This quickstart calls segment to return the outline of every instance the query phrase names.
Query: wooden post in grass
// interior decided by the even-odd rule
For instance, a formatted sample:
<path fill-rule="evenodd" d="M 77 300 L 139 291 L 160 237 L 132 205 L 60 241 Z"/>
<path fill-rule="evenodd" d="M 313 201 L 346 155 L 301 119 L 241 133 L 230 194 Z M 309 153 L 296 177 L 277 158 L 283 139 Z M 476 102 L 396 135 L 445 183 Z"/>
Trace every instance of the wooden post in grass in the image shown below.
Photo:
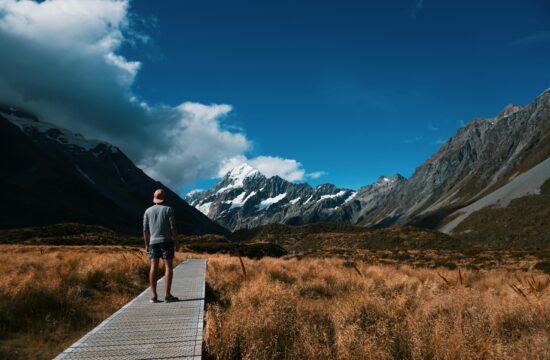
<path fill-rule="evenodd" d="M 242 259 L 241 244 L 238 244 L 230 240 L 229 240 L 224 234 L 223 239 L 228 241 L 228 242 L 233 244 L 236 246 L 239 259 L 243 275 L 243 279 L 246 280 L 247 280 L 247 276 L 246 269 L 244 263 Z"/>
<path fill-rule="evenodd" d="M 246 271 L 244 264 L 244 263 L 241 256 L 240 251 L 239 252 L 239 259 L 241 267 L 243 274 L 244 281 L 245 280 L 247 280 L 247 276 Z"/>
<path fill-rule="evenodd" d="M 356 264 L 353 265 L 353 266 L 355 270 L 360 276 L 361 277 L 363 278 L 364 277 L 360 270 L 358 268 Z"/>

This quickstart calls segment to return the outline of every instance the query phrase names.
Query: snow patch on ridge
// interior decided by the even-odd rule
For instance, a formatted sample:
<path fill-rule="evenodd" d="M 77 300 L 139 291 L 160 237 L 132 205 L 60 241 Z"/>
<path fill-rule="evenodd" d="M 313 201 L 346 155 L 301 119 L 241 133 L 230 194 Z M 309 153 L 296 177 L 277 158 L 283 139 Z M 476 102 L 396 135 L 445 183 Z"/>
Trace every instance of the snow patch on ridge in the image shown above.
<path fill-rule="evenodd" d="M 346 194 L 348 192 L 344 190 L 342 190 L 338 192 L 339 193 L 328 195 L 323 195 L 321 196 L 319 201 L 321 201 L 325 199 L 332 198 L 337 198 L 342 196 Z"/>
<path fill-rule="evenodd" d="M 270 207 L 272 205 L 279 202 L 287 196 L 287 193 L 283 193 L 274 197 L 263 200 L 258 206 L 257 204 L 257 211 L 261 211 L 266 209 Z"/>
<path fill-rule="evenodd" d="M 348 198 L 343 202 L 346 203 L 350 201 L 354 198 L 357 193 L 358 192 L 352 192 Z"/>
<path fill-rule="evenodd" d="M 243 191 L 242 193 L 232 200 L 228 201 L 225 202 L 231 205 L 229 209 L 230 210 L 234 208 L 239 208 L 243 206 L 250 198 L 256 194 L 256 192 L 255 191 L 251 192 L 245 199 L 246 192 Z"/>
<path fill-rule="evenodd" d="M 302 197 L 298 197 L 298 198 L 293 199 L 288 202 L 291 203 L 293 205 L 297 203 L 301 198 Z"/>

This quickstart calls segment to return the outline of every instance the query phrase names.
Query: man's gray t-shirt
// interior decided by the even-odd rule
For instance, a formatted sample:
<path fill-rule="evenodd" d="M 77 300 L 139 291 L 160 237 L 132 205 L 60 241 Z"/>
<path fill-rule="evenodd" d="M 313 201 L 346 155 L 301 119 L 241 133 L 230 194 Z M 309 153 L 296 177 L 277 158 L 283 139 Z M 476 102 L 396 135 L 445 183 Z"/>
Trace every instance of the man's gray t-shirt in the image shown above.
<path fill-rule="evenodd" d="M 171 229 L 176 229 L 176 225 L 174 212 L 171 207 L 159 204 L 157 204 L 150 207 L 145 211 L 143 221 L 143 230 L 149 232 L 150 236 L 150 244 L 153 244 L 167 242 L 172 242 L 173 240 L 171 236 Z"/>

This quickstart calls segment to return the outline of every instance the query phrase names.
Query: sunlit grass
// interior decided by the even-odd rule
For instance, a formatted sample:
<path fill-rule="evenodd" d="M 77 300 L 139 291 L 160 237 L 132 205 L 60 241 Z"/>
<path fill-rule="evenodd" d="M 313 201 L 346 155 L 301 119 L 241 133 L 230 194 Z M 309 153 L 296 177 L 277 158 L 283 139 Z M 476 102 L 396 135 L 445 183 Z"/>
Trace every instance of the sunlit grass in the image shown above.
<path fill-rule="evenodd" d="M 367 265 L 360 263 L 355 264 L 337 259 L 318 259 L 288 260 L 265 258 L 259 261 L 245 260 L 247 279 L 243 278 L 238 258 L 222 256 L 210 256 L 207 277 L 210 300 L 207 310 L 206 349 L 210 357 L 221 359 L 454 359 L 550 358 L 550 293 L 548 286 L 548 276 L 542 273 L 529 274 L 498 269 L 483 271 L 457 270 Z M 520 287 L 522 294 L 509 285 Z"/>

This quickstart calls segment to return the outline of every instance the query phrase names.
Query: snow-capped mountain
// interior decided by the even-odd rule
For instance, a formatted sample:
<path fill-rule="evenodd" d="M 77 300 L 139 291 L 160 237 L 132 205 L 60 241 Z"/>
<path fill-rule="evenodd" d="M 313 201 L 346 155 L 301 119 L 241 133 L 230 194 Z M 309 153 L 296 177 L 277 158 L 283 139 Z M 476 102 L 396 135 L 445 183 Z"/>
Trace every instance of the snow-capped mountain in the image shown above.
<path fill-rule="evenodd" d="M 43 225 L 62 222 L 77 222 L 104 225 L 126 231 L 140 232 L 143 210 L 151 204 L 152 194 L 156 188 L 163 187 L 167 190 L 167 200 L 174 208 L 179 231 L 188 234 L 223 233 L 227 231 L 190 206 L 176 194 L 149 177 L 141 170 L 117 147 L 105 142 L 92 140 L 40 120 L 33 114 L 11 107 L 0 107 L 0 135 L 2 166 L 0 181 L 3 189 L 11 189 L 10 194 L 5 194 L 0 211 L 0 227 Z M 20 206 L 20 211 L 14 210 Z"/>
<path fill-rule="evenodd" d="M 188 194 L 184 199 L 215 221 L 228 228 L 234 230 L 273 223 L 304 224 L 323 221 L 340 222 L 354 222 L 359 216 L 355 214 L 374 206 L 380 201 L 379 196 L 383 196 L 395 185 L 404 179 L 399 175 L 390 178 L 381 177 L 377 183 L 363 188 L 358 192 L 348 189 L 341 189 L 331 184 L 323 184 L 313 188 L 307 184 L 298 184 L 287 181 L 277 176 L 268 178 L 259 171 L 248 164 L 242 164 L 226 174 L 221 181 L 208 191 L 196 190 Z"/>

